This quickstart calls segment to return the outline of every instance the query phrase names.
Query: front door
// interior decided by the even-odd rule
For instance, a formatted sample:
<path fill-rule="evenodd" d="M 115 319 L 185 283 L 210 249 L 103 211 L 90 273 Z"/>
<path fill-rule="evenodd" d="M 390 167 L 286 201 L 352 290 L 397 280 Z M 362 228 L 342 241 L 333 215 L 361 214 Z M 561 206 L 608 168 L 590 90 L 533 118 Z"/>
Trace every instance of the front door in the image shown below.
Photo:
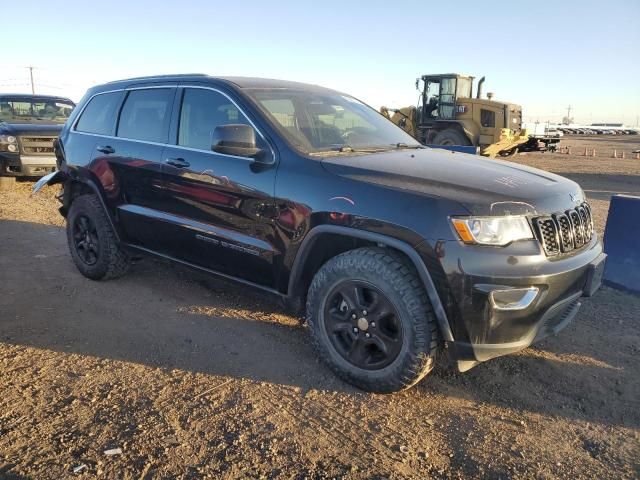
<path fill-rule="evenodd" d="M 212 131 L 219 125 L 232 124 L 245 124 L 253 126 L 237 105 L 226 94 L 210 88 L 186 87 L 179 90 L 177 144 L 166 148 L 163 153 L 167 222 L 173 225 L 172 255 L 188 262 L 266 286 L 273 285 L 273 266 L 276 255 L 274 227 L 275 209 L 273 200 L 276 164 L 256 163 L 254 159 L 217 153 L 211 150 Z M 257 130 L 258 147 L 265 148 L 268 158 L 273 158 L 272 149 Z"/>

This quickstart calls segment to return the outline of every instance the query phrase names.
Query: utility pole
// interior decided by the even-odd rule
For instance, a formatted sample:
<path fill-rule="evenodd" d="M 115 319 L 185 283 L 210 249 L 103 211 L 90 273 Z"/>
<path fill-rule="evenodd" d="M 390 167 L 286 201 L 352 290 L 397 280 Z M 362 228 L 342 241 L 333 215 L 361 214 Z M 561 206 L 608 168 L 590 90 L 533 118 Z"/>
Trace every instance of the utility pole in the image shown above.
<path fill-rule="evenodd" d="M 32 66 L 30 66 L 26 68 L 28 68 L 30 73 L 30 79 L 32 94 L 35 94 L 35 89 L 34 85 L 33 72 L 34 67 Z"/>

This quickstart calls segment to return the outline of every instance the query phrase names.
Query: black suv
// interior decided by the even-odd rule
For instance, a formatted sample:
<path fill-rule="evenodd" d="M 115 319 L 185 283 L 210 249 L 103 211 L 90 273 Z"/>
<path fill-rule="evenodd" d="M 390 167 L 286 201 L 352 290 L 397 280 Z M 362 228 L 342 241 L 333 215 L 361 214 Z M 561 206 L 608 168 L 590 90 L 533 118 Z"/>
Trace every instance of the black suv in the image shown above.
<path fill-rule="evenodd" d="M 71 100 L 63 97 L 21 94 L 0 94 L 0 176 L 41 176 L 55 170 L 56 162 L 53 144 L 64 124 L 70 115 L 75 105 Z"/>
<path fill-rule="evenodd" d="M 290 82 L 250 78 L 216 78 L 203 75 L 174 75 L 118 81 L 90 89 L 64 127 L 56 147 L 59 170 L 35 185 L 63 183 L 61 212 L 67 219 L 67 235 L 72 258 L 82 274 L 94 280 L 118 277 L 127 271 L 131 256 L 146 252 L 265 290 L 306 308 L 306 317 L 317 352 L 338 375 L 363 389 L 381 392 L 399 391 L 416 383 L 432 369 L 437 352 L 446 348 L 462 371 L 491 358 L 520 350 L 565 326 L 576 315 L 582 296 L 591 296 L 599 286 L 605 257 L 594 229 L 590 209 L 578 184 L 551 173 L 476 156 L 424 147 L 377 112 L 351 96 L 320 87 Z"/>

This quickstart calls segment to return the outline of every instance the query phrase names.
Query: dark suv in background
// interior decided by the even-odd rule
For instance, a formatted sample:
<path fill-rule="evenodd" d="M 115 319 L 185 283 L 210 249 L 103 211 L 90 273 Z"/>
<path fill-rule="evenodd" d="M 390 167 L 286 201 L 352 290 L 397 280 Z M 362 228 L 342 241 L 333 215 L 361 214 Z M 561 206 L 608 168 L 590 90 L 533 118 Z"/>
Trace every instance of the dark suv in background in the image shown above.
<path fill-rule="evenodd" d="M 75 105 L 71 100 L 61 97 L 21 94 L 0 94 L 0 176 L 42 176 L 55 170 L 56 164 L 53 144 Z"/>
<path fill-rule="evenodd" d="M 426 148 L 375 111 L 349 95 L 316 86 L 255 78 L 216 78 L 203 75 L 178 75 L 122 80 L 90 89 L 66 124 L 56 148 L 59 170 L 35 185 L 63 183 L 61 213 L 66 217 L 69 249 L 80 272 L 91 279 L 114 278 L 126 272 L 132 254 L 149 253 L 266 290 L 305 308 L 312 339 L 321 357 L 339 376 L 364 389 L 388 393 L 414 385 L 433 368 L 436 353 L 446 347 L 461 371 L 494 357 L 519 350 L 565 326 L 576 314 L 582 296 L 591 296 L 600 284 L 605 255 L 593 227 L 591 211 L 578 184 L 551 173 L 482 157 Z"/>

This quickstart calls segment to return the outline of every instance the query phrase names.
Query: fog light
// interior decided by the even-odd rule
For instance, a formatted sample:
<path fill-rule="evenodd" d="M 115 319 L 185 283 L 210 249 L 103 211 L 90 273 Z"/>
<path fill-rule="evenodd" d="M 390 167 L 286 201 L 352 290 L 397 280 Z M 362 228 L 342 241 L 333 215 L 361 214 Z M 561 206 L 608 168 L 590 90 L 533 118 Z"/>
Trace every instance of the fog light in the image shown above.
<path fill-rule="evenodd" d="M 17 150 L 17 146 L 14 144 L 9 144 L 7 147 L 8 151 L 11 152 L 16 152 Z"/>
<path fill-rule="evenodd" d="M 539 291 L 538 287 L 530 287 L 526 288 L 521 288 L 501 290 L 494 290 L 490 292 L 489 296 L 491 304 L 494 310 L 503 311 L 523 310 L 530 306 L 537 296 Z"/>

